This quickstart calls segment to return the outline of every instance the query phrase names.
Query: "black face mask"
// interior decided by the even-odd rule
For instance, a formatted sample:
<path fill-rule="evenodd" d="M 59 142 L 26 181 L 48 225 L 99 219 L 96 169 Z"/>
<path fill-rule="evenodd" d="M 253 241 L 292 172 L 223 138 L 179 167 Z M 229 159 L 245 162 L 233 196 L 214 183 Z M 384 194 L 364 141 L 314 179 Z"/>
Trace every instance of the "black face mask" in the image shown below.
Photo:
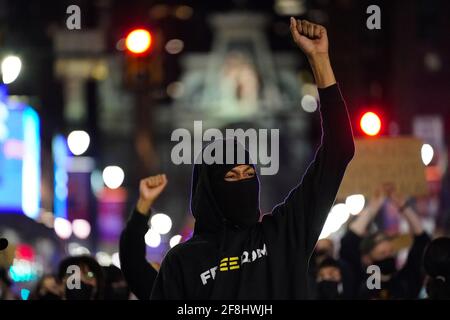
<path fill-rule="evenodd" d="M 214 193 L 215 199 L 224 216 L 225 219 L 235 225 L 242 227 L 247 227 L 256 224 L 259 219 L 259 183 L 257 178 L 255 177 L 238 181 L 229 182 L 224 180 L 223 177 L 218 177 L 213 180 L 212 185 Z"/>
<path fill-rule="evenodd" d="M 85 283 L 85 282 L 81 281 L 81 285 L 79 289 L 73 288 L 75 289 L 72 289 L 66 288 L 65 295 L 67 300 L 92 300 L 93 298 L 94 286 Z"/>
<path fill-rule="evenodd" d="M 376 265 L 380 268 L 381 274 L 386 275 L 390 275 L 396 272 L 397 271 L 396 266 L 396 259 L 393 257 L 389 257 L 382 260 L 376 261 L 373 263 Z"/>
<path fill-rule="evenodd" d="M 323 300 L 333 300 L 340 299 L 342 296 L 342 283 L 334 281 L 324 280 L 317 283 L 317 285 L 318 299 Z"/>
<path fill-rule="evenodd" d="M 39 296 L 39 300 L 61 300 L 61 297 L 57 295 L 50 292 L 47 292 L 46 294 Z"/>

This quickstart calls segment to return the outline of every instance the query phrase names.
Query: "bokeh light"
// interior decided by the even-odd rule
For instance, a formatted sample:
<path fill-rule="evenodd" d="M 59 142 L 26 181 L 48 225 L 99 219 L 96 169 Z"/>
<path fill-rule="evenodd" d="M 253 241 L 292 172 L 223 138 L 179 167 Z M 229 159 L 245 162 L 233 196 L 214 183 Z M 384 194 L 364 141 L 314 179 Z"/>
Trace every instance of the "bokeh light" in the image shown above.
<path fill-rule="evenodd" d="M 72 227 L 71 222 L 63 218 L 57 217 L 54 221 L 54 228 L 56 235 L 62 239 L 69 239 L 72 234 Z"/>
<path fill-rule="evenodd" d="M 159 233 L 151 228 L 150 228 L 145 235 L 145 241 L 146 245 L 150 247 L 155 248 L 159 246 L 161 242 L 161 237 Z"/>
<path fill-rule="evenodd" d="M 429 144 L 423 144 L 421 150 L 421 157 L 423 162 L 425 166 L 428 166 L 431 162 L 432 161 L 434 156 L 434 152 L 433 147 Z"/>
<path fill-rule="evenodd" d="M 102 175 L 104 183 L 107 187 L 111 189 L 115 189 L 119 188 L 122 184 L 124 180 L 125 174 L 124 176 L 124 171 L 118 166 L 108 166 L 103 170 L 103 174 Z"/>
<path fill-rule="evenodd" d="M 74 235 L 80 239 L 85 239 L 89 237 L 91 230 L 91 226 L 89 222 L 83 219 L 74 219 L 72 223 L 72 228 Z"/>
<path fill-rule="evenodd" d="M 160 234 L 166 234 L 171 231 L 172 226 L 172 222 L 171 218 L 167 215 L 163 213 L 159 213 L 154 215 L 153 215 L 151 219 L 151 227 L 152 229 Z"/>
<path fill-rule="evenodd" d="M 69 149 L 72 153 L 73 154 L 77 156 L 82 154 L 88 149 L 90 142 L 90 137 L 88 133 L 84 131 L 80 130 L 75 130 L 77 131 L 73 131 L 68 135 L 67 142 Z"/>
<path fill-rule="evenodd" d="M 125 45 L 128 50 L 133 53 L 137 54 L 141 54 L 149 50 L 152 41 L 150 32 L 144 29 L 138 29 L 131 31 L 127 36 L 125 41 Z"/>
<path fill-rule="evenodd" d="M 368 135 L 373 136 L 378 135 L 381 129 L 381 121 L 378 115 L 373 112 L 366 112 L 362 117 L 360 121 L 360 125 L 363 132 Z"/>

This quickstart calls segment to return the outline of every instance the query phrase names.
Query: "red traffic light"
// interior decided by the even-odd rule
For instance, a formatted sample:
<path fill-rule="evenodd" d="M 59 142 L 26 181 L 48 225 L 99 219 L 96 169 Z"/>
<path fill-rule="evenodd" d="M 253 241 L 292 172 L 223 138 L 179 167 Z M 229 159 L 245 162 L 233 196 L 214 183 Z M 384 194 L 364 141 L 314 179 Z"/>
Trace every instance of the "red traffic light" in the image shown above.
<path fill-rule="evenodd" d="M 127 36 L 125 41 L 125 45 L 127 50 L 135 54 L 142 54 L 146 53 L 150 49 L 152 42 L 152 37 L 149 31 L 144 29 L 135 29 L 130 32 Z"/>
<path fill-rule="evenodd" d="M 379 134 L 381 129 L 381 122 L 380 118 L 376 113 L 372 112 L 367 112 L 361 117 L 360 124 L 361 129 L 366 135 L 371 136 L 375 136 Z"/>

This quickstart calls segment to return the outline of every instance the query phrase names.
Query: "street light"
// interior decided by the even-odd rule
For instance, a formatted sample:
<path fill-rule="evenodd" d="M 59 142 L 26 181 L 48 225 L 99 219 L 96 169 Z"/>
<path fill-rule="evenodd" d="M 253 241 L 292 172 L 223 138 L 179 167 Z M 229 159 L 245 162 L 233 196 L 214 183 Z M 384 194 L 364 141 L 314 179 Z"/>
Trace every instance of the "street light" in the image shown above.
<path fill-rule="evenodd" d="M 9 84 L 15 81 L 20 73 L 22 65 L 22 63 L 19 57 L 15 56 L 6 56 L 8 57 L 4 58 L 1 64 L 2 80 L 4 84 Z"/>

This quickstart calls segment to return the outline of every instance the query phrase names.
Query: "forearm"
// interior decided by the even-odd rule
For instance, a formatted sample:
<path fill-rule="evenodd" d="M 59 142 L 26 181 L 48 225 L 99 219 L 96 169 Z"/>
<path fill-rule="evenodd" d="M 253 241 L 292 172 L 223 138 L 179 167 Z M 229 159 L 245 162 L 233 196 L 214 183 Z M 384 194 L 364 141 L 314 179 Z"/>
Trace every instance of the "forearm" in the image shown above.
<path fill-rule="evenodd" d="M 412 233 L 415 235 L 419 235 L 423 233 L 424 231 L 421 220 L 420 219 L 414 210 L 410 207 L 406 207 L 403 211 L 403 216 L 406 220 Z"/>
<path fill-rule="evenodd" d="M 339 163 L 341 165 L 347 165 L 354 155 L 355 148 L 352 130 L 350 121 L 345 102 L 337 83 L 335 83 L 325 88 L 320 88 L 318 89 L 320 101 L 320 109 L 322 132 L 321 144 L 328 158 L 331 158 L 333 161 L 331 165 Z M 329 80 L 325 81 L 320 80 L 323 83 L 331 83 Z M 325 72 L 323 72 L 324 76 L 322 78 L 328 77 Z"/>
<path fill-rule="evenodd" d="M 317 87 L 321 89 L 328 87 L 336 83 L 336 80 L 334 74 L 328 54 L 314 54 L 316 55 L 309 56 L 308 59 L 310 65 L 313 72 Z"/>
<path fill-rule="evenodd" d="M 349 228 L 352 232 L 361 237 L 365 234 L 368 226 L 373 220 L 376 214 L 375 210 L 374 210 L 370 208 L 367 208 L 363 210 L 349 226 Z"/>
<path fill-rule="evenodd" d="M 147 217 L 150 215 L 150 209 L 152 205 L 152 202 L 147 201 L 140 199 L 137 201 L 136 208 L 136 212 L 144 216 L 148 216 Z"/>
<path fill-rule="evenodd" d="M 134 210 L 124 230 L 121 235 L 119 252 L 120 254 L 121 269 L 127 281 L 132 292 L 141 300 L 148 299 L 156 276 L 156 272 L 146 260 L 146 247 L 144 239 L 146 233 L 148 229 L 148 217 Z"/>

